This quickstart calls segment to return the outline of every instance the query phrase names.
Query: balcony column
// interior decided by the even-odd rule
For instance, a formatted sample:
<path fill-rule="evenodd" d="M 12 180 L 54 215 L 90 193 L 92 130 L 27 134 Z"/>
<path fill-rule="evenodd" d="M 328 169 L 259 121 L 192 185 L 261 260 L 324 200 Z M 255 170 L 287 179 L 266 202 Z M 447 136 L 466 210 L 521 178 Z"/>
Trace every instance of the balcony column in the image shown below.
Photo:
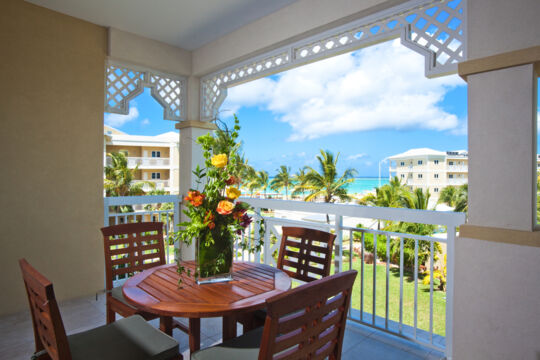
<path fill-rule="evenodd" d="M 204 160 L 202 148 L 196 142 L 197 138 L 217 128 L 214 123 L 199 121 L 200 108 L 199 101 L 200 95 L 199 91 L 200 87 L 200 80 L 196 77 L 189 77 L 187 85 L 187 120 L 178 123 L 175 127 L 180 130 L 179 153 L 179 193 L 182 198 L 186 196 L 188 191 L 196 186 L 195 179 L 193 172 L 198 165 L 204 168 Z M 194 246 L 187 247 L 183 246 L 181 250 L 182 259 L 187 260 L 193 260 L 195 256 L 195 250 Z M 182 222 L 190 219 L 181 211 L 180 219 Z"/>
<path fill-rule="evenodd" d="M 537 73 L 540 63 L 540 48 L 538 44 L 540 25 L 535 16 L 540 12 L 540 3 L 536 0 L 477 0 L 468 2 L 468 43 L 469 61 L 459 64 L 459 72 L 468 82 L 469 191 L 468 223 L 460 227 L 460 233 L 455 244 L 455 257 L 452 346 L 453 359 L 530 359 L 539 357 L 540 346 L 538 342 L 540 310 L 538 303 L 540 292 L 537 275 L 540 271 L 540 232 L 536 230 Z"/>

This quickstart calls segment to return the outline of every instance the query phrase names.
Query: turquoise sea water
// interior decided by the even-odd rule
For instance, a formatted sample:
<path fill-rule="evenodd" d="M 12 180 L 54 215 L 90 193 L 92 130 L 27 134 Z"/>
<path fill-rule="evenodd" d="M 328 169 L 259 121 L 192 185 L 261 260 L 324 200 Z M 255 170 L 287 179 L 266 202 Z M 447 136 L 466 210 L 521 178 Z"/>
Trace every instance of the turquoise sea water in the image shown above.
<path fill-rule="evenodd" d="M 349 184 L 348 189 L 348 194 L 361 194 L 370 191 L 374 190 L 380 183 L 381 186 L 388 183 L 389 181 L 388 177 L 381 178 L 375 177 L 357 177 L 353 183 Z M 277 193 L 269 188 L 267 190 L 267 194 Z M 286 192 L 282 189 L 280 193 L 284 194 Z M 273 179 L 271 177 L 270 181 Z M 290 194 L 291 189 L 289 189 Z"/>

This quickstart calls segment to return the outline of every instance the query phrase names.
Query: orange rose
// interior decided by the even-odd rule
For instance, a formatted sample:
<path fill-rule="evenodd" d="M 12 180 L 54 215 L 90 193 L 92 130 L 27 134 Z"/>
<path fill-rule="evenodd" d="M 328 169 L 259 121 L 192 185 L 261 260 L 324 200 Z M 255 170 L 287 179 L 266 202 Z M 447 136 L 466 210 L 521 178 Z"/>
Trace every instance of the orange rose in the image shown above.
<path fill-rule="evenodd" d="M 231 213 L 232 212 L 234 208 L 234 204 L 232 202 L 224 200 L 223 200 L 219 202 L 216 210 L 219 214 L 223 215 L 227 215 Z"/>
<path fill-rule="evenodd" d="M 200 193 L 199 191 L 189 191 L 187 196 L 183 199 L 190 202 L 193 206 L 197 207 L 201 205 L 202 205 L 205 195 Z"/>

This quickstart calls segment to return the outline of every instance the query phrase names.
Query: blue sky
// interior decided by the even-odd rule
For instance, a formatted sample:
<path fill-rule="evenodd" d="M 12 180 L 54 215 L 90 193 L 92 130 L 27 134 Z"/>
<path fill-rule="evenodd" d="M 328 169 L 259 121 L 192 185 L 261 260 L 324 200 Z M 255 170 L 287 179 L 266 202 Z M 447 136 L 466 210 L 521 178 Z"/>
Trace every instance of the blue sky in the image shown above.
<path fill-rule="evenodd" d="M 456 75 L 430 79 L 424 77 L 424 58 L 402 46 L 396 40 L 328 59 L 228 89 L 228 96 L 220 111 L 220 117 L 226 121 L 232 121 L 232 113 L 237 113 L 242 127 L 240 134 L 245 154 L 252 166 L 268 171 L 272 176 L 280 165 L 289 165 L 294 172 L 304 165 L 314 166 L 319 149 L 327 149 L 340 155 L 339 165 L 342 170 L 348 167 L 355 168 L 360 176 L 378 176 L 378 163 L 385 158 L 412 148 L 427 147 L 442 151 L 467 149 L 467 90 L 465 82 Z M 147 90 L 131 103 L 129 116 L 105 114 L 105 123 L 133 135 L 154 135 L 174 130 L 174 121 L 163 120 L 163 110 Z M 383 163 L 382 174 L 387 175 L 388 163 Z"/>

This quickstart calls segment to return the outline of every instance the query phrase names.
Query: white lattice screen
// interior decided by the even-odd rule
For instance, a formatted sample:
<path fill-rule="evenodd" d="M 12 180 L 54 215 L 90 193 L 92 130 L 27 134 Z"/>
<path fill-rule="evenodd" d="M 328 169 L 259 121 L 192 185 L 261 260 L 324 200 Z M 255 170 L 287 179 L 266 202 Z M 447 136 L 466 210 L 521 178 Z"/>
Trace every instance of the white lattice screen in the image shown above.
<path fill-rule="evenodd" d="M 425 57 L 425 73 L 428 78 L 457 72 L 457 63 L 466 59 L 465 47 L 466 0 L 413 0 L 401 5 L 303 40 L 206 76 L 201 81 L 201 116 L 207 120 L 215 117 L 227 93 L 227 87 L 243 82 L 262 77 L 303 64 L 334 55 L 362 48 L 377 43 L 400 37 L 402 44 L 419 53 Z"/>
<path fill-rule="evenodd" d="M 179 121 L 184 120 L 184 115 L 186 87 L 186 78 L 182 77 L 165 74 L 155 71 L 117 63 L 110 61 L 107 65 L 105 100 L 105 111 L 113 113 L 124 114 L 129 114 L 129 103 L 133 98 L 142 93 L 145 87 L 151 88 L 151 94 L 161 105 L 164 109 L 164 119 Z"/>

